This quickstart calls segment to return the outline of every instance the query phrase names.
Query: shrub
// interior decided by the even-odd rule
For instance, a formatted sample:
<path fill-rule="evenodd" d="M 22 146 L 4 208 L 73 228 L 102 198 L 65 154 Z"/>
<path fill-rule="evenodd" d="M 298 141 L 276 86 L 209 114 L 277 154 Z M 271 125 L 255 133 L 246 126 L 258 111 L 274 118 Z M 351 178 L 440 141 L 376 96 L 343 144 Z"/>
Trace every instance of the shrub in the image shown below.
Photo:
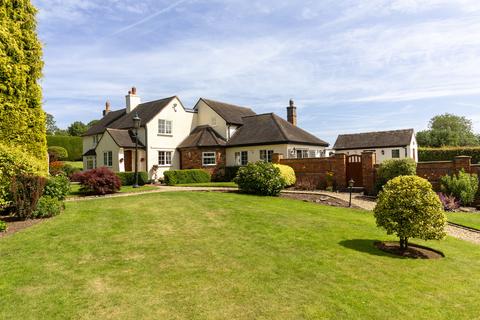
<path fill-rule="evenodd" d="M 52 175 L 56 175 L 60 174 L 64 172 L 64 163 L 60 161 L 53 161 L 55 162 L 50 162 L 49 167 L 49 173 Z"/>
<path fill-rule="evenodd" d="M 61 169 L 64 174 L 68 177 L 70 177 L 76 173 L 81 171 L 82 170 L 69 164 L 64 164 L 62 168 Z"/>
<path fill-rule="evenodd" d="M 13 177 L 10 188 L 12 195 L 14 211 L 14 215 L 19 218 L 24 219 L 32 218 L 32 215 L 37 206 L 38 201 L 42 194 L 46 181 L 47 180 L 43 177 L 28 175 L 18 175 Z"/>
<path fill-rule="evenodd" d="M 231 167 L 227 167 L 225 168 L 225 172 L 224 181 L 229 182 L 235 180 L 233 179 L 237 176 L 238 170 L 242 167 L 238 166 L 235 166 Z"/>
<path fill-rule="evenodd" d="M 75 175 L 76 181 L 80 182 L 81 186 L 80 191 L 83 193 L 93 195 L 102 195 L 114 193 L 120 190 L 121 185 L 121 181 L 115 173 L 109 169 L 105 167 L 99 167 L 101 168 L 94 169 L 79 173 Z"/>
<path fill-rule="evenodd" d="M 292 186 L 296 183 L 296 178 L 295 173 L 292 167 L 285 165 L 278 164 L 274 164 L 274 166 L 278 168 L 280 171 L 282 177 L 285 181 L 285 183 L 287 187 Z"/>
<path fill-rule="evenodd" d="M 463 169 L 456 175 L 451 176 L 447 175 L 440 179 L 441 188 L 444 193 L 451 195 L 460 200 L 463 205 L 468 205 L 474 202 L 478 189 L 479 180 L 477 174 L 472 174 L 466 173 Z"/>
<path fill-rule="evenodd" d="M 54 198 L 60 200 L 64 200 L 68 194 L 70 190 L 70 182 L 68 178 L 64 175 L 57 175 L 59 176 L 50 177 L 46 182 L 43 195 Z"/>
<path fill-rule="evenodd" d="M 187 170 L 172 170 L 164 172 L 164 180 L 167 185 L 183 184 L 194 183 L 207 183 L 211 181 L 211 175 L 207 172 L 203 170 L 199 169 L 189 169 Z"/>
<path fill-rule="evenodd" d="M 64 207 L 63 203 L 56 198 L 55 198 L 48 196 L 43 196 L 39 199 L 38 204 L 36 209 L 33 213 L 33 217 L 36 218 L 46 218 L 56 216 L 60 214 Z"/>
<path fill-rule="evenodd" d="M 455 157 L 460 156 L 468 156 L 472 157 L 472 163 L 476 163 L 480 162 L 480 147 L 453 147 L 431 148 L 422 148 L 424 147 L 418 149 L 419 155 L 419 161 L 452 161 Z"/>
<path fill-rule="evenodd" d="M 50 146 L 52 147 L 48 147 L 48 155 L 49 153 L 50 162 L 52 162 L 60 160 L 66 160 L 68 157 L 68 153 L 66 149 L 62 147 L 58 146 Z"/>
<path fill-rule="evenodd" d="M 117 172 L 116 174 L 119 178 L 121 182 L 121 184 L 125 186 L 134 185 L 135 183 L 135 173 L 133 172 Z M 138 185 L 142 186 L 148 183 L 149 181 L 147 172 L 138 172 Z"/>
<path fill-rule="evenodd" d="M 58 146 L 62 147 L 67 150 L 68 156 L 66 160 L 71 161 L 78 161 L 82 160 L 83 150 L 83 143 L 81 137 L 71 136 L 65 136 L 55 135 L 53 136 L 47 136 L 47 142 L 48 146 Z"/>
<path fill-rule="evenodd" d="M 46 172 L 46 163 L 35 158 L 30 155 L 15 148 L 6 146 L 0 143 L 0 210 L 11 205 L 12 198 L 10 190 L 10 184 L 13 177 L 20 174 L 35 175 L 44 175 Z"/>
<path fill-rule="evenodd" d="M 418 238 L 426 240 L 435 239 L 442 239 L 445 235 L 446 217 L 442 205 L 437 194 L 433 191 L 432 186 L 427 180 L 416 176 L 401 176 L 390 180 L 379 194 L 377 205 L 374 210 L 377 226 L 385 229 L 388 234 L 396 234 L 400 239 L 400 246 L 403 250 L 407 248 L 409 238 Z"/>
<path fill-rule="evenodd" d="M 4 221 L 0 220 L 0 232 L 4 232 L 7 231 L 7 225 Z"/>
<path fill-rule="evenodd" d="M 377 192 L 381 190 L 384 185 L 390 180 L 394 178 L 399 176 L 410 175 L 416 175 L 416 171 L 417 163 L 412 159 L 399 159 L 387 160 L 382 163 L 379 167 L 377 172 L 376 187 Z"/>
<path fill-rule="evenodd" d="M 233 181 L 238 184 L 239 188 L 242 192 L 253 194 L 269 196 L 277 196 L 285 186 L 285 181 L 282 177 L 279 169 L 271 163 L 260 161 L 255 163 L 250 163 L 246 166 L 239 169 L 237 176 Z"/>
<path fill-rule="evenodd" d="M 460 206 L 460 202 L 453 196 L 444 194 L 445 193 L 438 193 L 439 198 L 442 204 L 445 211 L 453 211 L 457 210 Z"/>

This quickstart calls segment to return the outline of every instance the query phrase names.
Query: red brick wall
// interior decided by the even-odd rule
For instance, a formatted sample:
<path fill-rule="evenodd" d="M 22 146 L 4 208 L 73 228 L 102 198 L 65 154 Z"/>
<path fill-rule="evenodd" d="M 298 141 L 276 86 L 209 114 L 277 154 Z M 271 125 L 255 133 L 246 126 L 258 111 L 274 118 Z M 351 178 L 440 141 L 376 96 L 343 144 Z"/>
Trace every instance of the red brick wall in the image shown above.
<path fill-rule="evenodd" d="M 463 168 L 467 172 L 476 173 L 478 167 L 478 165 L 471 166 L 471 157 L 459 156 L 461 157 L 457 157 L 452 161 L 421 162 L 417 163 L 417 175 L 430 181 L 436 190 L 437 188 L 438 190 L 440 178 L 446 175 L 451 175 L 459 172 Z"/>
<path fill-rule="evenodd" d="M 218 174 L 223 174 L 225 169 L 226 161 L 226 157 L 225 148 L 186 148 L 181 150 L 180 149 L 181 159 L 181 169 L 203 169 L 209 172 L 213 175 Z M 217 162 L 216 160 L 217 166 L 202 166 L 202 152 L 212 152 L 214 151 L 216 152 Z"/>

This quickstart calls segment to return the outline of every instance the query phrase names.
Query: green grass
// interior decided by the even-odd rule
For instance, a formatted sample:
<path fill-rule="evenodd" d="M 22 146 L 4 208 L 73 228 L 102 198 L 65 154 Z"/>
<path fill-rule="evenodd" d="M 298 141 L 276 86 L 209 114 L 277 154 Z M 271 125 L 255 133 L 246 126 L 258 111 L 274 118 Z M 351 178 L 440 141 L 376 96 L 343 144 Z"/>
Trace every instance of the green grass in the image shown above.
<path fill-rule="evenodd" d="M 157 187 L 148 185 L 144 185 L 137 188 L 133 188 L 133 186 L 122 186 L 119 192 L 117 193 L 133 193 L 147 191 L 159 189 Z M 82 187 L 78 184 L 71 184 L 70 188 L 70 192 L 68 196 L 69 197 L 74 197 L 83 196 L 85 195 L 81 192 L 80 191 L 80 187 Z"/>
<path fill-rule="evenodd" d="M 458 224 L 473 228 L 478 229 L 480 230 L 480 214 L 478 213 L 469 213 L 453 212 L 449 212 L 448 214 L 447 212 L 448 221 Z"/>
<path fill-rule="evenodd" d="M 200 183 L 182 184 L 178 184 L 174 186 L 185 187 L 227 187 L 236 188 L 239 186 L 234 182 L 210 182 L 208 183 Z"/>
<path fill-rule="evenodd" d="M 64 161 L 64 164 L 67 164 L 73 166 L 75 168 L 79 168 L 77 169 L 83 170 L 83 162 L 81 161 Z"/>
<path fill-rule="evenodd" d="M 33 319 L 328 319 L 475 319 L 480 313 L 480 251 L 478 246 L 452 238 L 438 242 L 432 241 L 427 244 L 444 252 L 447 257 L 440 260 L 414 260 L 398 258 L 376 250 L 372 245 L 373 241 L 393 239 L 376 227 L 371 213 L 331 207 L 278 198 L 265 198 L 236 194 L 173 192 L 132 197 L 102 199 L 67 203 L 66 211 L 62 215 L 0 240 L 0 318 Z"/>

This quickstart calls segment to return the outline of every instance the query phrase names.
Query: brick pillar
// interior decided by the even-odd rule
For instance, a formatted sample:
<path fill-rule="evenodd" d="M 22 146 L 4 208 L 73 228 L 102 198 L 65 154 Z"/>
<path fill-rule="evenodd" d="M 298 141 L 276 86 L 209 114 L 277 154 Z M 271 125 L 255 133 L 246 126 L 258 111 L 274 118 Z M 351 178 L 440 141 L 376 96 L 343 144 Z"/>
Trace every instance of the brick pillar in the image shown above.
<path fill-rule="evenodd" d="M 337 189 L 344 189 L 347 187 L 346 180 L 346 155 L 341 153 L 339 154 L 335 154 L 335 160 L 333 168 Z"/>
<path fill-rule="evenodd" d="M 277 153 L 273 153 L 272 158 L 272 163 L 280 163 L 283 158 L 283 154 Z"/>
<path fill-rule="evenodd" d="M 369 195 L 373 194 L 375 190 L 375 170 L 376 156 L 375 152 L 364 152 L 361 154 L 362 160 L 362 168 L 363 186 L 365 189 L 365 193 Z"/>
<path fill-rule="evenodd" d="M 454 168 L 456 172 L 458 172 L 462 169 L 469 173 L 471 172 L 471 157 L 469 156 L 458 156 L 454 158 Z"/>

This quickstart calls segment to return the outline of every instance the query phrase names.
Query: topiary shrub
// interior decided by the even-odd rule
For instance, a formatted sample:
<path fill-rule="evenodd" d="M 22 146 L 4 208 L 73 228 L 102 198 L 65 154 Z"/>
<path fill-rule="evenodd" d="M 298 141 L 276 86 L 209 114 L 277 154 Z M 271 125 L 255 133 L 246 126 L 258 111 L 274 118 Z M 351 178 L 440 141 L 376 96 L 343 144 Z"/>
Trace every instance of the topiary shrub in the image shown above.
<path fill-rule="evenodd" d="M 469 205 L 475 201 L 475 198 L 478 191 L 478 186 L 479 182 L 477 174 L 472 174 L 466 173 L 463 168 L 457 175 L 453 175 L 451 176 L 447 175 L 442 177 L 440 181 L 442 192 L 453 196 L 457 199 L 459 199 L 462 205 Z"/>
<path fill-rule="evenodd" d="M 0 232 L 4 232 L 7 231 L 8 227 L 7 229 L 7 225 L 4 221 L 0 220 Z"/>
<path fill-rule="evenodd" d="M 81 184 L 80 192 L 91 195 L 100 195 L 111 194 L 116 192 L 120 190 L 121 186 L 121 182 L 117 175 L 112 171 L 105 167 L 98 168 L 79 173 L 75 175 L 75 179 Z"/>
<path fill-rule="evenodd" d="M 37 176 L 27 175 L 18 175 L 13 177 L 10 188 L 12 195 L 12 201 L 14 212 L 14 216 L 21 219 L 29 219 L 33 217 L 33 213 L 37 206 L 38 201 L 42 194 L 46 182 L 46 178 Z"/>
<path fill-rule="evenodd" d="M 237 176 L 233 181 L 238 184 L 240 191 L 247 193 L 268 196 L 277 196 L 285 186 L 285 181 L 281 175 L 280 170 L 271 163 L 260 161 L 255 163 L 250 163 L 239 169 Z"/>
<path fill-rule="evenodd" d="M 68 153 L 66 149 L 62 147 L 58 146 L 50 146 L 52 147 L 48 147 L 48 152 L 49 158 L 51 163 L 52 162 L 60 160 L 64 160 L 68 159 Z"/>
<path fill-rule="evenodd" d="M 296 181 L 296 177 L 295 172 L 292 167 L 285 165 L 278 164 L 274 164 L 274 166 L 278 168 L 280 171 L 282 177 L 285 181 L 285 184 L 287 187 L 295 185 Z"/>
<path fill-rule="evenodd" d="M 60 200 L 64 200 L 70 191 L 70 180 L 64 175 L 59 175 L 57 176 L 51 177 L 47 179 L 43 194 L 45 196 L 51 197 Z"/>
<path fill-rule="evenodd" d="M 35 218 L 47 218 L 59 215 L 62 211 L 64 207 L 63 203 L 56 198 L 48 196 L 43 196 L 39 199 L 38 204 L 36 209 L 33 213 L 32 216 Z"/>
<path fill-rule="evenodd" d="M 444 238 L 446 234 L 444 230 L 447 221 L 446 216 L 439 198 L 432 188 L 432 185 L 426 180 L 417 176 L 400 176 L 389 181 L 383 188 L 378 197 L 378 201 L 374 210 L 377 226 L 385 229 L 388 234 L 396 234 L 400 240 L 400 247 L 405 250 L 408 246 L 408 242 L 409 238 L 418 238 L 427 240 Z"/>
<path fill-rule="evenodd" d="M 119 178 L 122 184 L 122 186 L 127 186 L 134 185 L 135 183 L 135 173 L 133 172 L 117 172 L 116 174 Z M 148 183 L 149 181 L 147 172 L 138 172 L 138 185 L 142 186 Z"/>
<path fill-rule="evenodd" d="M 382 187 L 390 180 L 396 177 L 401 176 L 412 175 L 416 175 L 417 166 L 416 162 L 412 159 L 408 158 L 409 159 L 397 159 L 387 160 L 382 163 L 379 167 L 376 178 L 376 190 L 377 192 L 381 191 Z"/>
<path fill-rule="evenodd" d="M 37 159 L 32 156 L 13 147 L 9 147 L 1 143 L 0 144 L 0 211 L 5 208 L 11 205 L 12 198 L 10 190 L 10 185 L 12 178 L 16 175 L 26 174 L 27 175 L 43 175 L 45 172 L 45 163 Z"/>
<path fill-rule="evenodd" d="M 172 170 L 164 172 L 164 180 L 167 185 L 185 184 L 194 183 L 207 183 L 211 181 L 211 175 L 206 171 L 199 169 L 189 169 L 185 170 Z"/>
<path fill-rule="evenodd" d="M 47 136 L 47 142 L 48 146 L 58 146 L 62 147 L 67 150 L 68 156 L 66 160 L 71 161 L 78 161 L 82 160 L 83 150 L 83 146 L 82 137 L 70 136 L 55 135 L 53 136 Z"/>

